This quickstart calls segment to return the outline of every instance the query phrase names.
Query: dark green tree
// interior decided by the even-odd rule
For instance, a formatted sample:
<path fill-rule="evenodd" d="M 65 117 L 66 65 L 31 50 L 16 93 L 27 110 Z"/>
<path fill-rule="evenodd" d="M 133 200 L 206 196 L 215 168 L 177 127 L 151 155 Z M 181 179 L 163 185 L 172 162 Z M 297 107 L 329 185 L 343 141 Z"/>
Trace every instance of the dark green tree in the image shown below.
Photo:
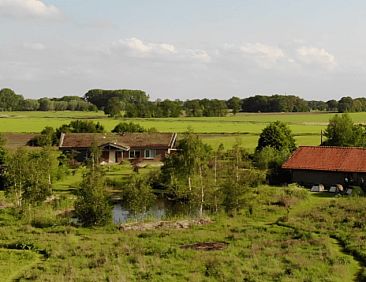
<path fill-rule="evenodd" d="M 33 146 L 37 146 L 44 147 L 49 146 L 58 145 L 58 141 L 55 130 L 51 127 L 47 126 L 41 131 L 41 134 L 36 136 L 29 141 L 29 145 Z"/>
<path fill-rule="evenodd" d="M 241 107 L 241 102 L 240 98 L 236 97 L 233 96 L 233 97 L 228 100 L 227 103 L 228 108 L 231 109 L 233 114 L 235 115 L 240 111 Z"/>
<path fill-rule="evenodd" d="M 147 212 L 147 211 L 153 204 L 156 197 L 151 186 L 147 177 L 136 173 L 131 175 L 126 183 L 123 188 L 122 196 L 122 200 L 126 208 L 134 214 Z"/>
<path fill-rule="evenodd" d="M 188 131 L 179 142 L 176 153 L 166 158 L 162 171 L 162 176 L 163 182 L 168 188 L 173 198 L 179 200 L 183 199 L 192 203 L 198 204 L 200 208 L 200 216 L 203 212 L 203 208 L 206 204 L 207 193 L 209 194 L 212 187 L 209 179 L 213 180 L 213 177 L 208 178 L 209 171 L 208 168 L 211 157 L 212 150 L 211 147 L 203 143 L 199 137 Z"/>
<path fill-rule="evenodd" d="M 21 110 L 21 105 L 24 99 L 22 95 L 17 95 L 12 89 L 6 88 L 4 88 L 0 90 L 0 111 L 12 111 Z"/>
<path fill-rule="evenodd" d="M 351 97 L 347 96 L 348 97 L 343 97 L 339 100 L 338 105 L 338 112 L 343 113 L 350 112 L 354 111 L 353 106 L 353 99 Z"/>
<path fill-rule="evenodd" d="M 54 101 L 53 101 L 48 98 L 42 98 L 38 100 L 39 104 L 39 111 L 53 111 L 54 109 Z"/>
<path fill-rule="evenodd" d="M 326 102 L 327 106 L 327 110 L 330 111 L 338 111 L 338 103 L 337 101 L 333 99 L 334 100 L 329 100 Z"/>
<path fill-rule="evenodd" d="M 74 205 L 75 209 L 75 213 L 78 219 L 83 226 L 102 226 L 111 222 L 112 216 L 112 206 L 110 205 L 106 191 L 106 187 L 104 174 L 99 164 L 100 150 L 94 145 L 91 151 L 91 156 L 87 172 L 83 175 L 83 179 L 77 192 L 77 199 Z"/>
<path fill-rule="evenodd" d="M 341 115 L 336 115 L 332 118 L 331 118 L 327 127 L 324 132 L 324 136 L 327 138 L 322 145 L 333 146 L 346 146 L 344 147 L 353 146 L 365 146 L 366 144 L 365 135 L 365 131 L 363 126 L 354 124 L 351 118 L 348 114 L 343 114 Z"/>
<path fill-rule="evenodd" d="M 123 104 L 118 97 L 112 97 L 112 98 L 108 100 L 107 104 L 104 108 L 104 113 L 112 117 L 118 117 L 122 116 L 122 112 L 124 108 L 123 105 Z"/>
<path fill-rule="evenodd" d="M 113 130 L 111 131 L 114 133 L 123 133 L 128 132 L 132 133 L 135 132 L 144 132 L 147 130 L 139 124 L 131 122 L 122 122 L 118 124 L 117 124 Z"/>
<path fill-rule="evenodd" d="M 284 150 L 288 150 L 286 151 L 291 152 L 296 149 L 296 145 L 295 140 L 291 131 L 289 127 L 284 123 L 280 121 L 275 122 L 271 123 L 265 128 L 263 130 L 260 135 L 256 149 L 256 151 L 259 151 L 266 147 L 271 147 L 279 151 Z"/>

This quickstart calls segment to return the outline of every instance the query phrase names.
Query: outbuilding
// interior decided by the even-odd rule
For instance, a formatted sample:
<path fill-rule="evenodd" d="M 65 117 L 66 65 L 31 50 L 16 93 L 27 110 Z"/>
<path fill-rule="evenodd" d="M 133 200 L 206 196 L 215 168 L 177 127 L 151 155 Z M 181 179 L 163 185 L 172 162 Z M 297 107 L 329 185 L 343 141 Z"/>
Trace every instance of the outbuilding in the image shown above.
<path fill-rule="evenodd" d="M 282 168 L 290 171 L 291 173 L 292 182 L 296 182 L 302 185 L 308 186 L 322 184 L 329 187 L 340 184 L 346 187 L 353 185 L 364 186 L 364 182 L 366 179 L 366 148 L 352 147 L 309 146 L 300 146 L 282 166 Z"/>

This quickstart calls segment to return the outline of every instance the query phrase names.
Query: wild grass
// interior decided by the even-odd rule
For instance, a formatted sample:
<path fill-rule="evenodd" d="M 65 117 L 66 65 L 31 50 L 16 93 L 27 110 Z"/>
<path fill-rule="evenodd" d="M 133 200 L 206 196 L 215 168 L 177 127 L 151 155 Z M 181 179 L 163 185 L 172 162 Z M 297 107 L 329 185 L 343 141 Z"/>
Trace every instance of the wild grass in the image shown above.
<path fill-rule="evenodd" d="M 279 226 L 276 221 L 288 213 L 288 208 L 277 203 L 281 196 L 287 195 L 294 204 L 290 208 L 295 210 L 297 205 L 303 205 L 302 212 L 315 199 L 315 203 L 330 203 L 331 199 L 310 197 L 308 192 L 297 188 L 261 187 L 251 190 L 253 202 L 252 210 L 244 209 L 234 217 L 229 217 L 223 213 L 212 215 L 213 224 L 196 226 L 189 229 L 162 229 L 146 231 L 120 231 L 113 225 L 102 228 L 87 229 L 59 223 L 51 226 L 34 226 L 20 222 L 7 210 L 0 210 L 0 245 L 5 246 L 30 246 L 35 253 L 42 251 L 43 260 L 20 272 L 19 280 L 56 281 L 243 281 L 351 281 L 358 270 L 357 264 L 352 257 L 341 252 L 341 248 L 326 234 L 305 230 L 300 225 L 296 228 Z M 199 242 L 225 242 L 229 244 L 225 250 L 208 252 L 180 248 L 184 245 Z M 13 270 L 25 263 L 19 258 L 9 261 L 9 265 L 14 265 Z M 290 210 L 288 223 L 292 223 L 292 214 Z M 3 276 L 0 268 L 0 277 L 10 277 L 13 273 Z M 355 203 L 351 201 L 350 205 L 346 204 L 347 209 Z"/>

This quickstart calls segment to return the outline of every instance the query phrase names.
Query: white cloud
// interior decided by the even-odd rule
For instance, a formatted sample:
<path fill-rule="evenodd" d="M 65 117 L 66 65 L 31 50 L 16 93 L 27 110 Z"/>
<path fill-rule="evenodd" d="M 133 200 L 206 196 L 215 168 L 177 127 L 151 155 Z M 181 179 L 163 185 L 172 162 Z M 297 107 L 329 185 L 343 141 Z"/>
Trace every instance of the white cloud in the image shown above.
<path fill-rule="evenodd" d="M 323 48 L 307 47 L 302 47 L 295 50 L 297 51 L 298 59 L 299 61 L 305 64 L 312 65 L 316 64 L 321 66 L 327 69 L 334 69 L 337 65 L 336 61 L 335 56 L 331 54 L 324 49 Z"/>
<path fill-rule="evenodd" d="M 273 63 L 282 58 L 286 56 L 285 55 L 284 52 L 280 48 L 273 46 L 266 45 L 261 43 L 249 43 L 240 47 L 240 50 L 243 54 L 256 57 Z"/>
<path fill-rule="evenodd" d="M 19 17 L 23 17 L 46 18 L 58 18 L 61 14 L 58 8 L 52 5 L 48 5 L 40 0 L 0 0 L 0 14 L 8 16 Z"/>
<path fill-rule="evenodd" d="M 211 61 L 211 58 L 209 54 L 204 50 L 196 49 L 197 50 L 189 49 L 187 50 L 186 51 L 187 55 L 194 59 L 207 63 Z"/>
<path fill-rule="evenodd" d="M 144 42 L 141 40 L 137 38 L 133 37 L 128 39 L 119 40 L 119 44 L 126 47 L 137 55 L 146 56 L 144 55 L 155 54 L 172 54 L 176 53 L 176 49 L 174 45 L 169 44 L 165 43 L 154 43 Z"/>
<path fill-rule="evenodd" d="M 44 44 L 35 42 L 36 43 L 24 43 L 23 45 L 25 49 L 28 49 L 38 51 L 42 51 L 46 49 L 46 46 Z"/>
<path fill-rule="evenodd" d="M 110 49 L 104 53 L 109 54 L 113 53 L 113 49 L 122 49 L 125 55 L 141 58 L 153 58 L 161 60 L 184 61 L 207 63 L 211 61 L 211 58 L 207 51 L 201 49 L 179 48 L 172 44 L 166 43 L 162 43 L 146 42 L 140 39 L 133 37 L 134 38 L 122 39 L 116 43 L 112 44 L 112 50 Z"/>

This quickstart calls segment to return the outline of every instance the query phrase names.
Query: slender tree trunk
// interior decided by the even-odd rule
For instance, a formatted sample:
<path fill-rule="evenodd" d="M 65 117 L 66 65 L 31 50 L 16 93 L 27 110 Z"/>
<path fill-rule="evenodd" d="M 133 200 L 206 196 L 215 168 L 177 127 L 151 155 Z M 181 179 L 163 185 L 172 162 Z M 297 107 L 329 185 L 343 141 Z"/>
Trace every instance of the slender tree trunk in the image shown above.
<path fill-rule="evenodd" d="M 201 196 L 200 211 L 200 217 L 204 216 L 203 215 L 203 211 L 204 197 L 204 188 L 203 184 L 202 169 L 200 165 L 199 170 L 200 177 L 201 191 Z"/>
<path fill-rule="evenodd" d="M 217 158 L 215 155 L 214 162 L 214 180 L 216 186 L 217 183 Z"/>

